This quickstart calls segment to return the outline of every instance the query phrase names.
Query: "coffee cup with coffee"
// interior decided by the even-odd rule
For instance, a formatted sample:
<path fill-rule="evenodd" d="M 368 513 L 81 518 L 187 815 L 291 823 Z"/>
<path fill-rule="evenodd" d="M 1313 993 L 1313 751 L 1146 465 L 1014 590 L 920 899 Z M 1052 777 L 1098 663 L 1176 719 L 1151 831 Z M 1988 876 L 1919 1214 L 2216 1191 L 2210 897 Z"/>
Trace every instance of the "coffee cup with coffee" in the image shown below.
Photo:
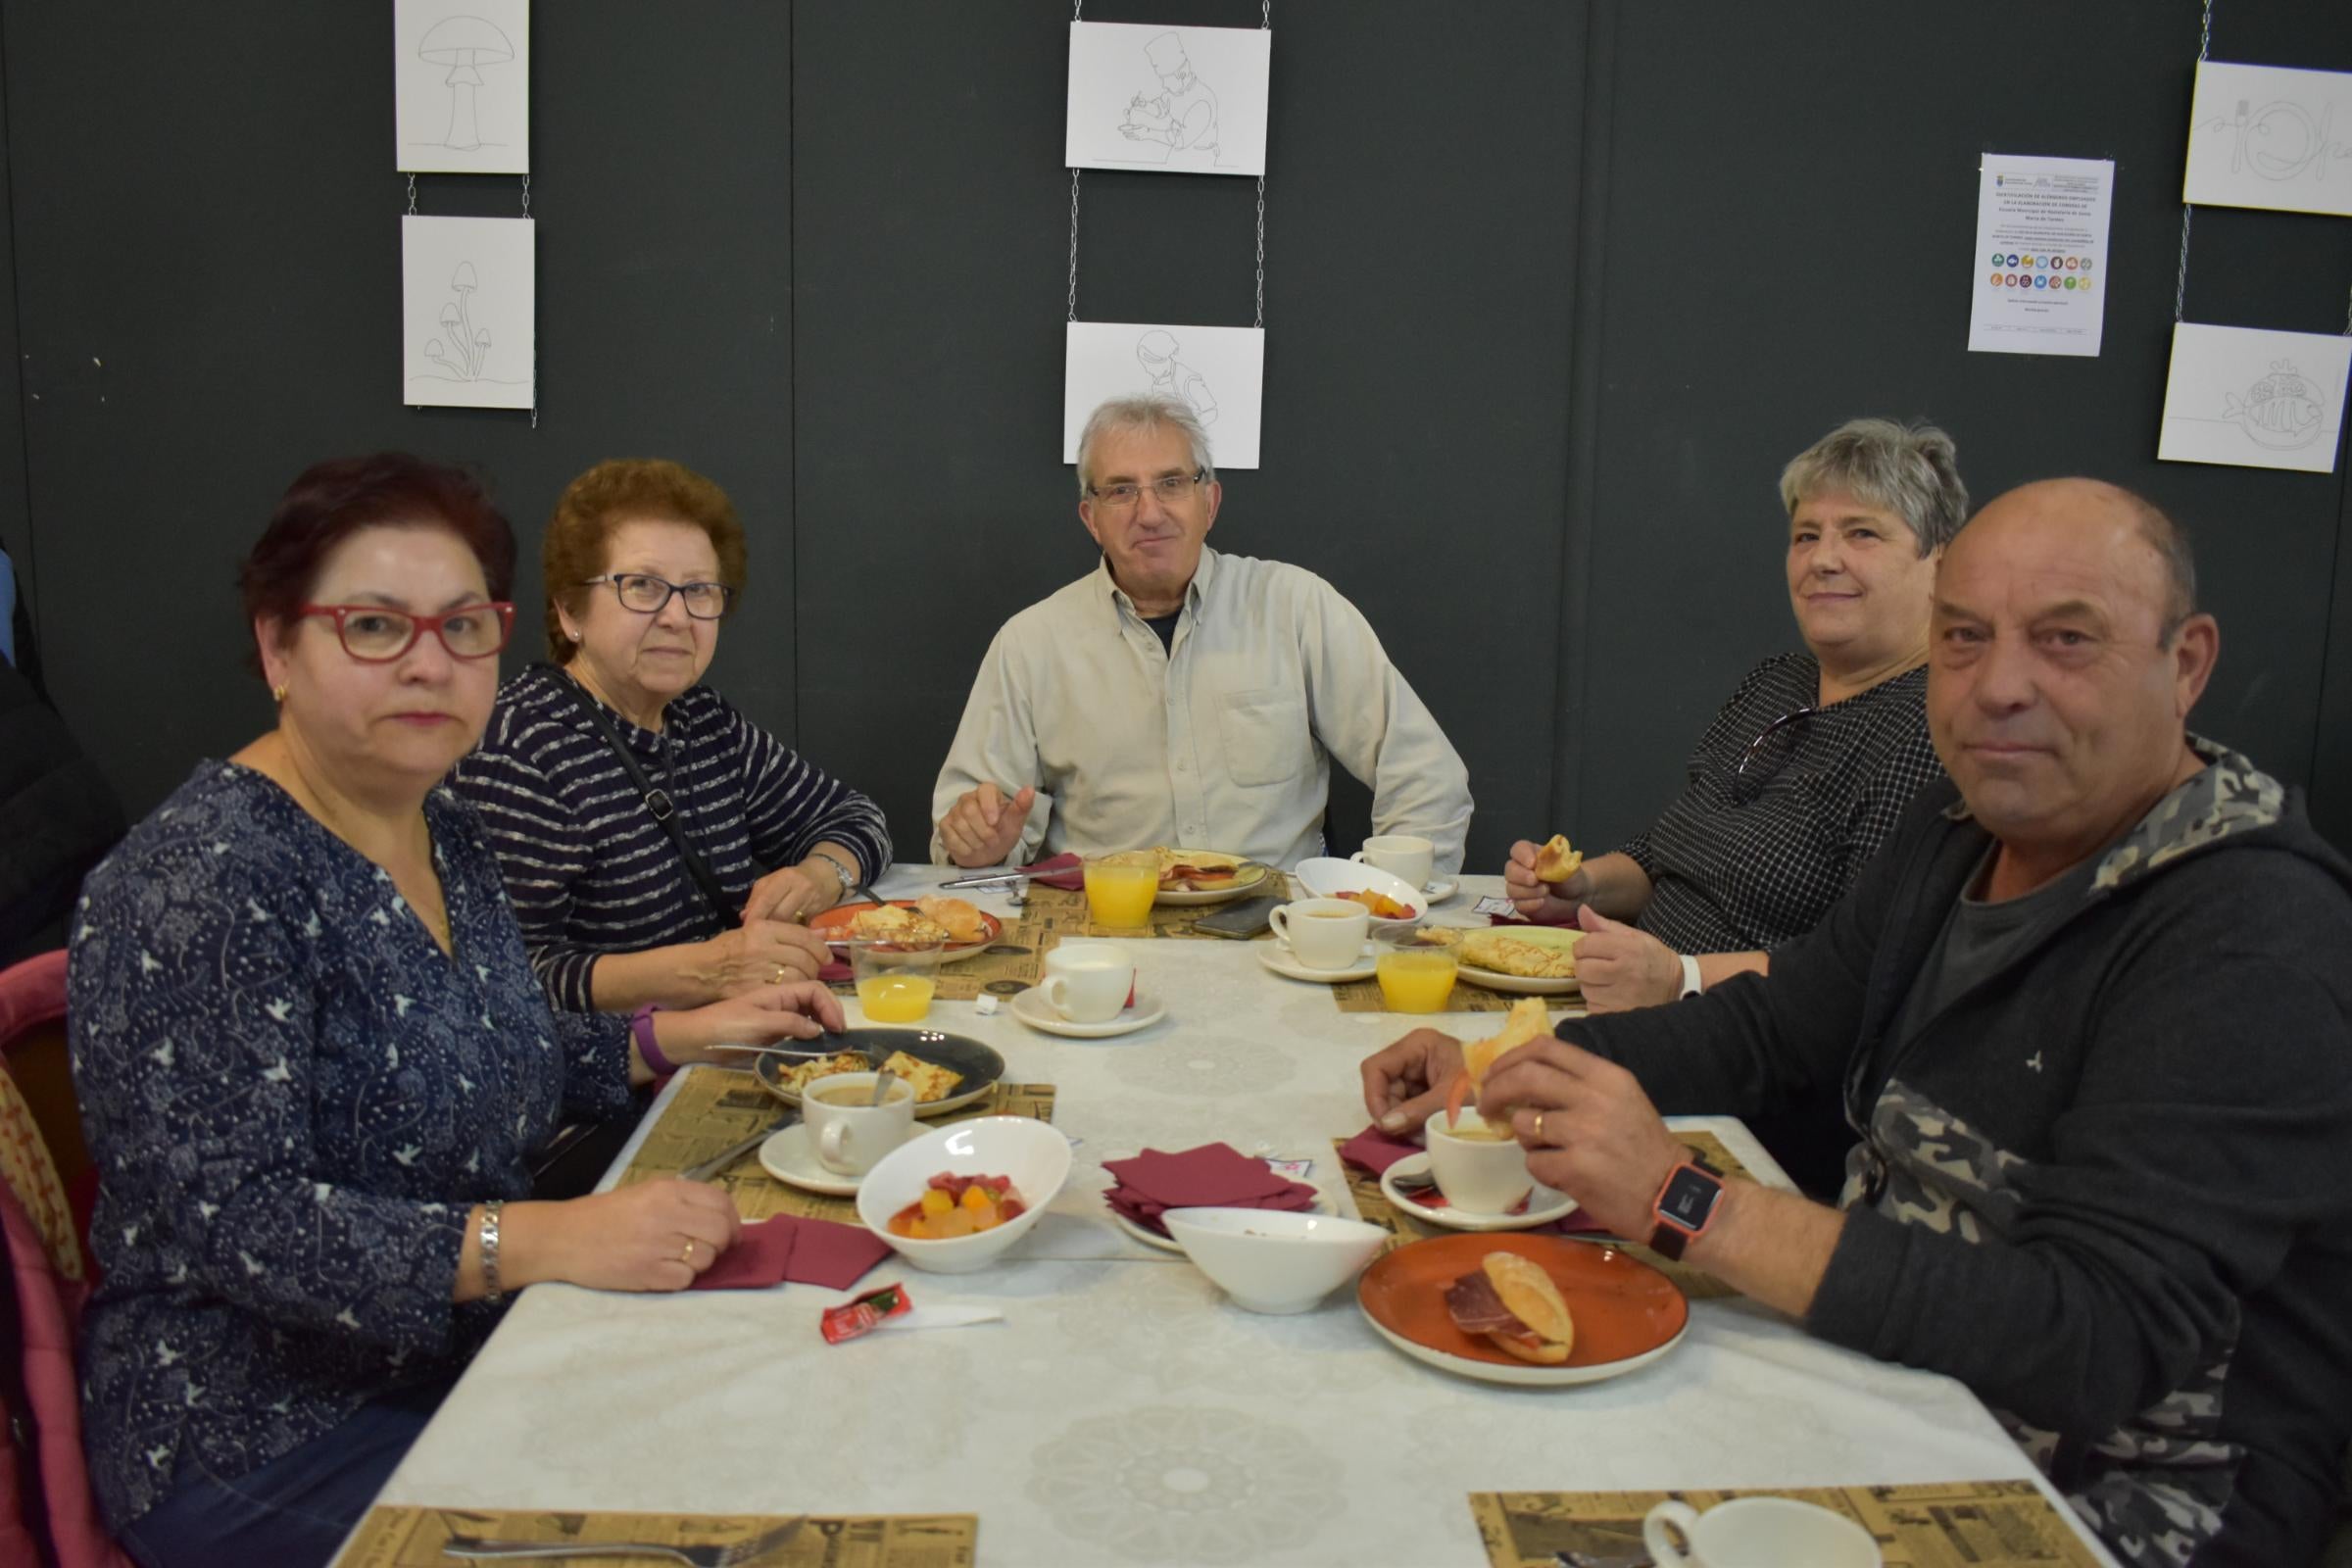
<path fill-rule="evenodd" d="M 1296 960 L 1305 968 L 1330 971 L 1349 968 L 1359 961 L 1369 928 L 1369 912 L 1361 904 L 1339 899 L 1306 899 L 1285 905 L 1271 911 L 1268 921 L 1277 936 L 1287 942 Z"/>
<path fill-rule="evenodd" d="M 1039 991 L 1049 1007 L 1065 1020 L 1080 1023 L 1099 1023 L 1113 1020 L 1128 1004 L 1134 992 L 1136 972 L 1133 958 L 1124 948 L 1110 942 L 1087 941 L 1062 943 L 1046 956 Z"/>
<path fill-rule="evenodd" d="M 1349 858 L 1396 876 L 1417 891 L 1425 891 L 1430 885 L 1434 870 L 1435 846 L 1430 839 L 1409 835 L 1385 835 L 1367 838 L 1361 850 Z"/>
<path fill-rule="evenodd" d="M 1841 1514 L 1793 1498 L 1757 1496 L 1729 1499 L 1701 1513 L 1681 1500 L 1665 1500 L 1651 1509 L 1643 1522 L 1643 1543 L 1658 1568 L 1882 1568 L 1883 1557 L 1871 1533 Z"/>
<path fill-rule="evenodd" d="M 911 1129 L 915 1096 L 906 1079 L 894 1079 L 881 1105 L 872 1103 L 878 1073 L 861 1072 L 830 1075 L 814 1081 L 802 1095 L 802 1113 L 819 1163 L 838 1176 L 862 1176 L 884 1156 L 906 1141 Z"/>
<path fill-rule="evenodd" d="M 1519 1145 L 1507 1124 L 1490 1123 L 1466 1106 L 1457 1119 L 1449 1122 L 1443 1112 L 1428 1120 L 1425 1139 L 1433 1177 L 1449 1205 L 1466 1213 L 1499 1214 L 1508 1212 L 1531 1194 L 1536 1183 L 1527 1166 L 1526 1151 Z"/>

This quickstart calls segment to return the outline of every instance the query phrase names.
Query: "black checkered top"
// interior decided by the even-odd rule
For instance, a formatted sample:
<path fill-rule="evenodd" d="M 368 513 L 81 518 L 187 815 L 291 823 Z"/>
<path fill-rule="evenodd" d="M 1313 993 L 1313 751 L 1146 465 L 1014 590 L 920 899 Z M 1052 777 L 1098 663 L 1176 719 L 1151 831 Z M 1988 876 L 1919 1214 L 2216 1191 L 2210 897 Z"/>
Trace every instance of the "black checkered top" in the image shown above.
<path fill-rule="evenodd" d="M 1649 829 L 1620 847 L 1649 875 L 1654 893 L 1637 923 L 1680 954 L 1766 950 L 1811 930 L 1842 894 L 1921 786 L 1943 775 L 1924 720 L 1926 670 L 1920 667 L 1765 733 L 1777 721 L 1818 702 L 1819 665 L 1808 653 L 1774 657 L 1750 672 L 1705 731 L 1688 762 L 1686 788 Z"/>

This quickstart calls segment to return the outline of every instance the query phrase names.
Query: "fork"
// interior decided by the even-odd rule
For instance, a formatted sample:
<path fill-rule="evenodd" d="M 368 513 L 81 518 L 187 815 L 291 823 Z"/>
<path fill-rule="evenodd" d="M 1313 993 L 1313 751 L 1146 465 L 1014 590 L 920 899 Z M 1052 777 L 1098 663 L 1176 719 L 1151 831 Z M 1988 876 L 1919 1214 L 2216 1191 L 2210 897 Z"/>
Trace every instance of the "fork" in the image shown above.
<path fill-rule="evenodd" d="M 649 1555 L 665 1556 L 694 1568 L 748 1568 L 792 1540 L 807 1521 L 806 1514 L 777 1525 L 757 1538 L 732 1544 L 675 1545 L 646 1543 L 577 1543 L 566 1544 L 493 1540 L 455 1535 L 443 1546 L 445 1556 L 467 1560 L 511 1560 Z"/>

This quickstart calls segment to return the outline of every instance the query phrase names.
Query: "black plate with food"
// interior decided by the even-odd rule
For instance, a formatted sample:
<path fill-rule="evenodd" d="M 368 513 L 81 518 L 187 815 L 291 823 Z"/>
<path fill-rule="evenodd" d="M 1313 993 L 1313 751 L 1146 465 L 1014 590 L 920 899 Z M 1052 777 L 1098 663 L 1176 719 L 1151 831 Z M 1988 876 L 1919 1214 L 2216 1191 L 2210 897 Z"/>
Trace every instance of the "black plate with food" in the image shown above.
<path fill-rule="evenodd" d="M 916 1116 L 926 1116 L 969 1105 L 985 1096 L 1003 1078 L 1006 1064 L 995 1049 L 970 1038 L 928 1029 L 862 1026 L 808 1043 L 809 1048 L 828 1047 L 831 1054 L 803 1060 L 772 1054 L 760 1055 L 754 1069 L 761 1084 L 787 1103 L 799 1105 L 801 1085 L 842 1072 L 873 1071 L 901 1054 L 915 1063 L 956 1074 L 955 1083 L 940 1085 L 944 1092 L 924 1100 L 932 1075 L 918 1070 L 904 1074 L 917 1087 Z"/>

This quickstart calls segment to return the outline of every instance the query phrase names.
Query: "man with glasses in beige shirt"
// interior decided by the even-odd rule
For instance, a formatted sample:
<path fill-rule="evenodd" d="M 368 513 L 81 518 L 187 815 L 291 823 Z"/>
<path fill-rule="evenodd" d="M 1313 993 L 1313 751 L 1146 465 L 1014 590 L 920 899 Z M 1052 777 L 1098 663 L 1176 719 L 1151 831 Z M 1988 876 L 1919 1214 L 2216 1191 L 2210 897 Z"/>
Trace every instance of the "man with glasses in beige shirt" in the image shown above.
<path fill-rule="evenodd" d="M 1188 408 L 1167 398 L 1146 397 L 1107 401 L 1093 413 L 1078 443 L 1079 516 L 1103 554 L 1098 569 L 1010 618 L 991 644 L 934 793 L 933 861 L 972 867 L 1034 859 L 1039 852 L 1096 854 L 1164 845 L 1224 850 L 1286 868 L 1321 852 L 1331 759 L 1372 787 L 1374 832 L 1425 836 L 1435 845 L 1435 874 L 1448 878 L 1460 867 L 1472 804 L 1465 765 L 1357 610 L 1322 579 L 1300 567 L 1205 549 L 1221 499 L 1205 435 Z"/>

